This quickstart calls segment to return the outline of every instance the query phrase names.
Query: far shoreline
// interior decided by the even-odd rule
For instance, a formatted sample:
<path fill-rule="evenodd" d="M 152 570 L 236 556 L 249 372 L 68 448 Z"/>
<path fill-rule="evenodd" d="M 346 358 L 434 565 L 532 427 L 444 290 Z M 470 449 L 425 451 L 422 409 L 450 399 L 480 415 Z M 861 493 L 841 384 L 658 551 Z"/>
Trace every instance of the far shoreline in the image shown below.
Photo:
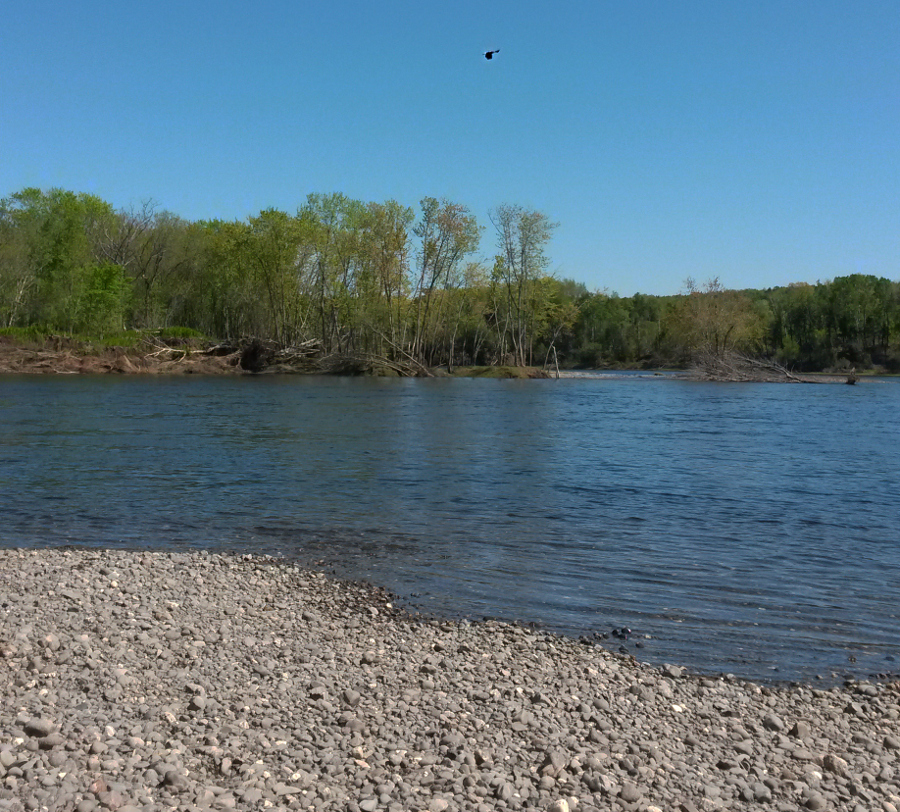
<path fill-rule="evenodd" d="M 700 369 L 611 367 L 587 369 L 551 369 L 533 366 L 520 367 L 507 365 L 473 366 L 404 367 L 368 359 L 369 368 L 329 368 L 318 366 L 308 358 L 281 359 L 274 354 L 254 368 L 247 368 L 246 353 L 236 348 L 185 341 L 147 348 L 113 346 L 95 347 L 90 343 L 62 337 L 26 344 L 0 335 L 0 375 L 195 375 L 204 376 L 329 375 L 346 376 L 521 379 L 538 380 L 640 378 L 663 380 L 729 382 L 737 383 L 758 382 L 847 384 L 882 376 L 879 372 L 814 372 L 795 374 L 773 368 L 751 379 L 712 376 Z"/>

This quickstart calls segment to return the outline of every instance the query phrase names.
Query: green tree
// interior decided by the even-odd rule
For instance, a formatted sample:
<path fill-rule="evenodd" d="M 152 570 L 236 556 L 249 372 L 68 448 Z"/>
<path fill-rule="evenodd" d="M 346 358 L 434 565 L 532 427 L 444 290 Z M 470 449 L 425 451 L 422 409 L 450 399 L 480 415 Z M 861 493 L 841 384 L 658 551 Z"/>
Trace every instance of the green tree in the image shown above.
<path fill-rule="evenodd" d="M 396 360 L 401 347 L 405 344 L 408 324 L 406 315 L 409 289 L 409 230 L 415 217 L 412 208 L 402 206 L 393 199 L 383 203 L 368 203 L 366 227 L 362 235 L 360 247 L 360 276 L 357 285 L 364 302 L 363 310 L 365 322 L 371 334 L 372 350 L 377 348 L 389 358 Z"/>
<path fill-rule="evenodd" d="M 75 327 L 79 331 L 95 335 L 121 331 L 124 327 L 124 320 L 130 294 L 130 286 L 121 266 L 107 262 L 89 266 L 86 270 L 81 289 L 75 308 Z"/>
<path fill-rule="evenodd" d="M 326 195 L 312 194 L 308 196 L 306 205 L 297 212 L 305 242 L 310 250 L 304 253 L 302 274 L 313 296 L 319 335 L 326 351 L 345 352 L 352 344 L 356 325 L 353 320 L 355 273 L 360 252 L 360 229 L 364 221 L 366 209 L 364 204 L 339 193 Z"/>
<path fill-rule="evenodd" d="M 192 224 L 170 212 L 158 209 L 154 201 L 145 201 L 140 208 L 117 212 L 113 226 L 104 233 L 101 248 L 105 260 L 123 268 L 132 288 L 132 308 L 130 320 L 134 327 L 150 329 L 168 326 L 178 303 L 173 297 L 173 291 L 181 287 L 178 277 L 189 273 L 191 264 L 197 262 L 195 232 Z"/>
<path fill-rule="evenodd" d="M 184 309 L 200 322 L 189 326 L 196 326 L 206 334 L 230 339 L 248 336 L 262 336 L 264 306 L 252 274 L 252 265 L 246 249 L 250 242 L 250 225 L 237 221 L 212 220 L 201 223 L 202 237 L 200 242 L 202 253 L 188 293 L 190 304 Z"/>
<path fill-rule="evenodd" d="M 491 211 L 490 218 L 496 231 L 499 253 L 495 260 L 492 280 L 500 295 L 495 315 L 496 324 L 500 333 L 500 348 L 503 355 L 509 351 L 515 364 L 523 366 L 532 362 L 534 331 L 540 315 L 533 309 L 538 299 L 530 295 L 536 280 L 543 276 L 549 263 L 546 248 L 557 225 L 541 212 L 527 209 L 518 205 L 504 204 Z"/>
<path fill-rule="evenodd" d="M 36 286 L 40 267 L 35 255 L 41 223 L 38 213 L 29 207 L 22 198 L 31 191 L 40 194 L 37 190 L 26 190 L 18 195 L 0 200 L 0 318 L 4 326 L 10 327 L 25 323 L 32 294 Z"/>
<path fill-rule="evenodd" d="M 450 297 L 436 295 L 437 292 L 454 290 L 461 284 L 461 264 L 466 257 L 475 251 L 478 245 L 481 231 L 475 218 L 464 205 L 427 197 L 421 201 L 421 216 L 412 231 L 417 238 L 415 275 L 412 286 L 412 296 L 415 303 L 415 321 L 410 354 L 421 362 L 434 361 L 433 353 L 437 350 L 436 335 L 442 314 L 441 309 Z"/>
<path fill-rule="evenodd" d="M 749 296 L 742 292 L 724 289 L 718 278 L 711 279 L 701 286 L 690 278 L 685 281 L 686 292 L 671 315 L 675 334 L 679 336 L 684 349 L 694 360 L 707 358 L 720 359 L 733 352 L 754 353 L 759 349 L 763 333 L 762 321 Z"/>
<path fill-rule="evenodd" d="M 0 257 L 3 262 L 0 287 L 4 296 L 3 310 L 8 324 L 19 322 L 40 323 L 56 329 L 72 331 L 76 326 L 80 297 L 92 283 L 95 266 L 103 262 L 102 247 L 103 237 L 116 217 L 109 204 L 94 196 L 53 189 L 46 193 L 29 187 L 0 202 L 0 219 L 5 242 Z"/>
<path fill-rule="evenodd" d="M 257 327 L 259 336 L 273 339 L 284 346 L 299 339 L 304 331 L 306 314 L 298 284 L 298 262 L 301 227 L 297 219 L 279 210 L 268 209 L 249 219 L 248 228 L 242 232 L 239 252 L 249 265 L 249 277 L 253 286 L 260 292 L 265 303 L 264 315 Z"/>
<path fill-rule="evenodd" d="M 854 274 L 849 276 L 835 278 L 828 287 L 825 309 L 826 328 L 838 343 L 838 352 L 853 361 L 868 364 L 876 352 L 884 353 L 889 345 L 895 322 L 895 308 L 894 287 L 890 280 L 869 275 Z"/>
<path fill-rule="evenodd" d="M 579 317 L 575 330 L 576 335 L 579 340 L 579 362 L 583 365 L 591 367 L 624 362 L 631 360 L 629 334 L 629 309 L 623 299 L 614 294 L 599 292 L 582 300 L 579 311 Z"/>

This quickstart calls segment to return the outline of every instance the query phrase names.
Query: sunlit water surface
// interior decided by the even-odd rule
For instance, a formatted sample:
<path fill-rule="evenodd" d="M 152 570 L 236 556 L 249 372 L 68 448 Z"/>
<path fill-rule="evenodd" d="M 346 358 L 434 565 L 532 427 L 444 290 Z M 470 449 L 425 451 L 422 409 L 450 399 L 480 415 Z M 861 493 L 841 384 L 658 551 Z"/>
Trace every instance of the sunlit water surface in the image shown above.
<path fill-rule="evenodd" d="M 900 671 L 900 381 L 866 381 L 857 386 L 702 384 L 643 376 L 614 376 L 554 381 L 347 379 L 282 377 L 220 378 L 0 376 L 0 546 L 74 545 L 274 552 L 388 586 L 416 610 L 452 616 L 490 616 L 533 623 L 576 636 L 631 628 L 627 649 L 641 659 L 771 681 Z"/>

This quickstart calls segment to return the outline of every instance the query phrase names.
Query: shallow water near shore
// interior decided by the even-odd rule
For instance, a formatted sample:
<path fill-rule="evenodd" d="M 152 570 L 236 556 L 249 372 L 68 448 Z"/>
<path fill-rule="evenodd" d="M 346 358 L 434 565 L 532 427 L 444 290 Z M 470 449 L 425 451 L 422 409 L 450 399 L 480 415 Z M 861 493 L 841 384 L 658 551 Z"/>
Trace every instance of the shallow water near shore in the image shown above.
<path fill-rule="evenodd" d="M 81 545 L 272 552 L 388 586 L 415 608 L 447 615 L 492 616 L 535 623 L 575 636 L 631 628 L 628 641 L 605 640 L 651 662 L 675 662 L 703 672 L 727 672 L 757 680 L 810 679 L 900 671 L 900 428 L 900 381 L 865 381 L 856 387 L 710 384 L 623 375 L 554 381 L 388 380 L 277 377 L 223 378 L 0 377 L 0 546 Z"/>

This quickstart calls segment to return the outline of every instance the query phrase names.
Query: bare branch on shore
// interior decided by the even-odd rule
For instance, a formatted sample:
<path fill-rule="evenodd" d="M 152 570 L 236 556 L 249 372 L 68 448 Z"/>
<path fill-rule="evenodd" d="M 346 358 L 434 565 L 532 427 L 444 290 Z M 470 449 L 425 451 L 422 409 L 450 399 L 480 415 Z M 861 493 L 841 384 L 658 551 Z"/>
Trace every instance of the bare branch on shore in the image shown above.
<path fill-rule="evenodd" d="M 825 383 L 844 382 L 842 377 L 830 377 L 803 375 L 798 375 L 775 361 L 756 358 L 734 351 L 718 352 L 706 351 L 696 355 L 694 366 L 689 373 L 689 377 L 699 380 L 727 382 L 776 382 L 799 383 Z M 845 382 L 849 383 L 856 383 L 855 370 L 852 370 Z"/>

